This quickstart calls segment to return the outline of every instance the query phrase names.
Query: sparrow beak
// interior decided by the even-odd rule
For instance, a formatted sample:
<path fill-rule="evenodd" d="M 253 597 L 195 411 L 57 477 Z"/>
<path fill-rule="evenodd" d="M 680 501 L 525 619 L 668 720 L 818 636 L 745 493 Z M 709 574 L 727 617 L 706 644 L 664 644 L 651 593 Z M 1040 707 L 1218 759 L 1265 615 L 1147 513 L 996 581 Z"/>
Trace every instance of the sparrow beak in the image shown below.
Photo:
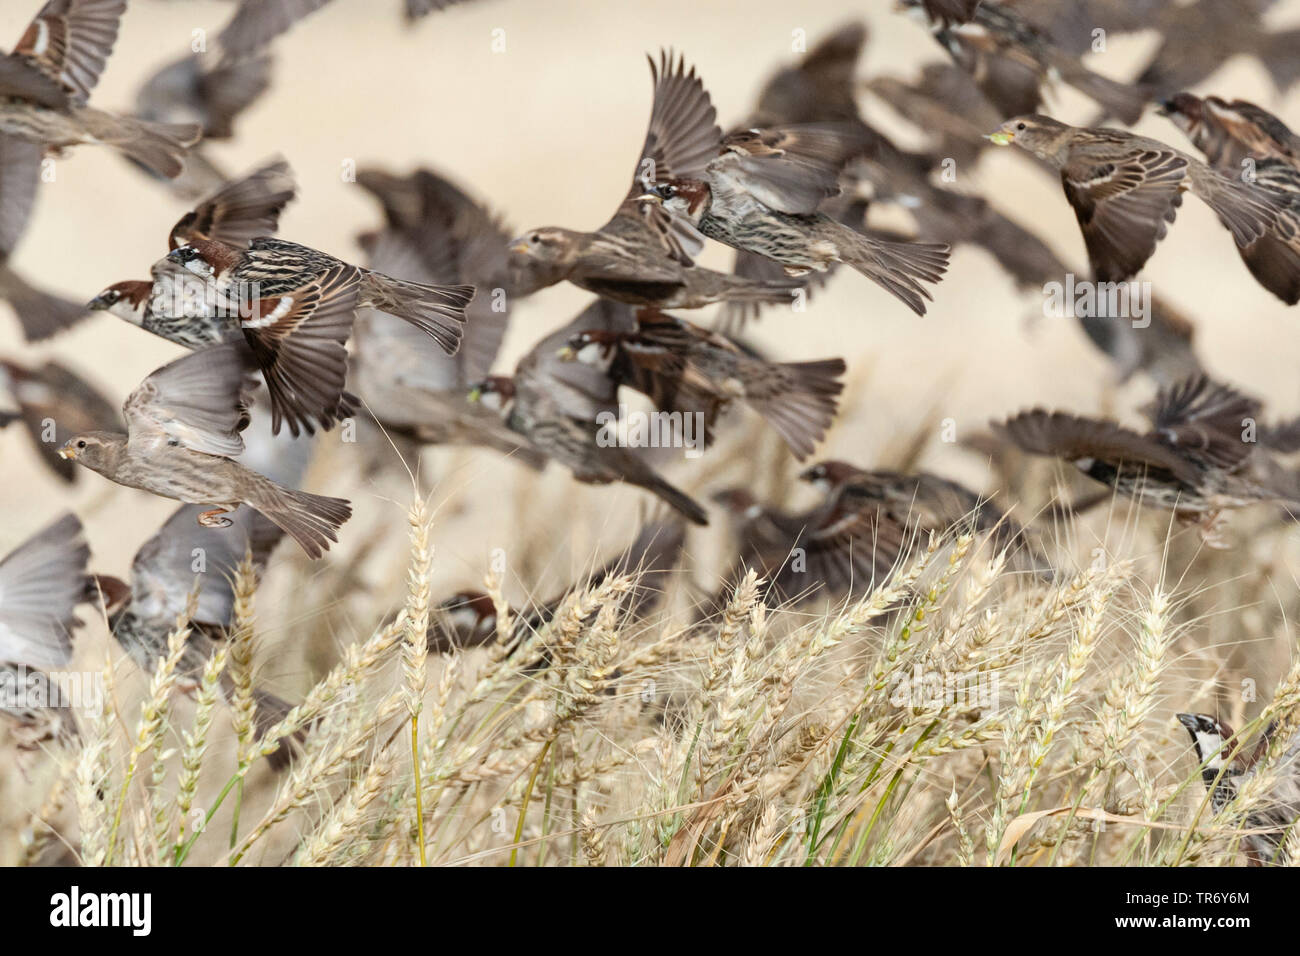
<path fill-rule="evenodd" d="M 990 134 L 987 134 L 983 137 L 996 145 L 1002 146 L 1009 145 L 1014 141 L 1014 135 L 1010 132 L 1004 129 L 1000 129 Z"/>
<path fill-rule="evenodd" d="M 1175 715 L 1181 724 L 1190 732 L 1195 735 L 1197 731 L 1198 721 L 1194 715 L 1186 713 L 1179 713 Z"/>
<path fill-rule="evenodd" d="M 57 453 L 60 457 L 66 460 L 75 460 L 76 455 L 76 451 L 71 444 L 66 444 L 60 448 Z"/>
<path fill-rule="evenodd" d="M 1175 110 L 1175 107 L 1170 99 L 1159 100 L 1156 110 L 1157 114 L 1164 117 L 1170 117 Z"/>
<path fill-rule="evenodd" d="M 636 200 L 640 202 L 649 202 L 657 204 L 662 204 L 662 197 L 652 192 L 647 192 L 636 197 Z"/>
<path fill-rule="evenodd" d="M 473 403 L 477 403 L 480 399 L 482 395 L 482 389 L 476 385 L 470 391 L 467 396 L 467 401 Z"/>
<path fill-rule="evenodd" d="M 85 307 L 87 311 L 99 311 L 108 309 L 111 306 L 103 294 L 97 296 L 88 302 Z"/>
<path fill-rule="evenodd" d="M 530 252 L 530 248 L 529 244 L 523 241 L 519 241 L 509 245 L 509 252 L 519 254 L 527 254 Z"/>
<path fill-rule="evenodd" d="M 556 356 L 562 361 L 571 361 L 575 359 L 577 354 L 575 350 L 570 346 L 566 345 L 557 351 Z"/>

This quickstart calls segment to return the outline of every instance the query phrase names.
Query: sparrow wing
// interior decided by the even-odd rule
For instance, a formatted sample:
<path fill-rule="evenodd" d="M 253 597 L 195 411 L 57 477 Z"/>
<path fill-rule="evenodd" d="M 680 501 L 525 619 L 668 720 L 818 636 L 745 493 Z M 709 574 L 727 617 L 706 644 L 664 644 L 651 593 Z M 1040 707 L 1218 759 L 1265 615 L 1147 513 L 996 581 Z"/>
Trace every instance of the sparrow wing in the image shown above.
<path fill-rule="evenodd" d="M 199 525 L 196 518 L 205 506 L 185 505 L 178 509 L 138 551 L 133 559 L 131 578 L 131 611 L 142 619 L 168 628 L 185 610 L 190 592 L 198 585 L 198 607 L 192 619 L 195 623 L 227 627 L 234 607 L 233 581 L 236 568 L 247 552 L 252 555 L 255 568 L 260 571 L 283 534 L 274 524 L 257 512 L 244 506 L 227 515 L 233 526 L 216 530 Z"/>
<path fill-rule="evenodd" d="M 10 393 L 19 406 L 21 417 L 34 445 L 53 472 L 66 481 L 74 482 L 77 466 L 59 455 L 58 450 L 63 441 L 75 435 L 93 431 L 122 432 L 117 408 L 95 388 L 76 373 L 53 360 L 36 370 L 23 368 L 14 363 L 0 360 L 0 381 L 7 380 Z M 53 441 L 45 441 L 50 421 L 55 425 Z"/>
<path fill-rule="evenodd" d="M 1233 468 L 1250 456 L 1256 444 L 1243 439 L 1244 430 L 1260 419 L 1261 403 L 1227 386 L 1215 383 L 1202 372 L 1171 386 L 1162 387 L 1153 402 L 1142 410 L 1152 422 L 1155 436 L 1169 446 L 1224 468 Z"/>
<path fill-rule="evenodd" d="M 347 362 L 346 342 L 352 330 L 360 293 L 360 272 L 355 266 L 339 263 L 298 288 L 272 298 L 262 298 L 252 304 L 253 315 L 242 320 L 243 331 L 270 392 L 273 432 L 278 432 L 281 419 L 287 421 L 292 434 L 297 435 L 300 426 L 310 433 L 313 429 L 312 418 L 326 428 L 333 423 L 344 390 Z"/>
<path fill-rule="evenodd" d="M 202 201 L 175 224 L 169 236 L 169 250 L 174 250 L 197 239 L 218 241 L 235 249 L 245 249 L 253 239 L 271 235 L 277 230 L 279 217 L 284 208 L 295 196 L 296 186 L 293 174 L 287 162 L 280 158 L 269 162 L 243 177 L 231 181 Z"/>
<path fill-rule="evenodd" d="M 842 594 L 860 590 L 883 579 L 892 570 L 905 546 L 907 534 L 904 528 L 882 513 L 877 502 L 858 496 L 851 488 L 844 488 L 824 505 L 806 516 L 805 525 L 795 538 L 788 556 L 779 567 L 771 572 L 772 587 L 785 599 L 805 594 L 822 584 L 833 594 Z"/>
<path fill-rule="evenodd" d="M 241 0 L 239 8 L 217 37 L 225 59 L 240 60 L 268 46 L 276 37 L 290 29 L 296 22 L 326 5 L 330 0 Z"/>
<path fill-rule="evenodd" d="M 249 389 L 249 362 L 246 348 L 237 343 L 204 347 L 153 371 L 129 396 L 123 406 L 128 428 L 128 446 L 137 454 L 146 455 L 162 444 L 180 445 L 201 453 L 225 457 L 237 456 L 244 448 L 240 433 L 249 421 L 244 395 Z"/>
<path fill-rule="evenodd" d="M 709 171 L 728 177 L 755 198 L 771 208 L 791 214 L 812 214 L 826 198 L 839 194 L 838 176 L 845 163 L 870 145 L 869 139 L 849 123 L 809 124 L 736 132 L 726 138 L 721 155 L 709 164 Z"/>
<path fill-rule="evenodd" d="M 75 103 L 84 103 L 98 81 L 117 38 L 120 18 L 126 8 L 126 0 L 49 0 L 36 16 L 13 51 L 15 55 L 26 57 L 45 75 L 56 80 L 70 92 Z"/>
<path fill-rule="evenodd" d="M 520 392 L 539 396 L 565 416 L 593 423 L 599 412 L 616 408 L 618 385 L 604 370 L 583 363 L 561 360 L 559 353 L 576 333 L 591 330 L 627 333 L 635 330 L 634 312 L 629 306 L 599 298 L 572 321 L 539 341 L 517 364 L 515 380 Z"/>
<path fill-rule="evenodd" d="M 4 261 L 12 252 L 27 227 L 35 202 L 37 188 L 40 178 L 43 149 L 41 145 L 8 134 L 0 134 L 0 262 Z"/>
<path fill-rule="evenodd" d="M 1181 191 L 1188 172 L 1188 158 L 1173 149 L 1133 149 L 1122 143 L 1114 144 L 1104 140 L 1095 146 L 1074 149 L 1061 174 L 1064 190 L 1081 227 L 1095 277 L 1102 282 L 1126 281 L 1138 272 L 1154 252 L 1156 244 L 1163 239 L 1181 201 Z"/>
<path fill-rule="evenodd" d="M 79 623 L 74 615 L 75 606 L 88 598 L 90 582 L 86 569 L 90 553 L 82 532 L 82 525 L 75 515 L 68 513 L 27 540 L 0 561 L 0 661 L 44 669 L 56 669 L 66 666 L 72 654 L 71 633 Z"/>
<path fill-rule="evenodd" d="M 1152 436 L 1143 435 L 1112 422 L 1079 417 L 1065 413 L 1036 409 L 1016 415 L 1003 423 L 992 423 L 993 431 L 1028 453 L 1059 458 L 1072 462 L 1089 459 L 1142 468 L 1169 474 L 1177 480 L 1193 484 L 1199 477 L 1196 468 L 1175 450 Z"/>
<path fill-rule="evenodd" d="M 70 101 L 68 91 L 56 80 L 51 78 L 27 60 L 15 54 L 0 55 L 0 96 L 15 97 L 52 109 L 66 109 Z"/>
<path fill-rule="evenodd" d="M 635 202 L 635 198 L 644 193 L 657 182 L 677 178 L 699 178 L 717 153 L 721 139 L 721 131 L 716 122 L 716 109 L 693 67 L 687 70 L 682 56 L 675 57 L 672 50 L 662 50 L 658 65 L 648 57 L 654 85 L 654 96 L 648 130 L 634 174 L 633 180 L 620 214 L 632 213 L 641 218 L 673 258 L 688 266 L 703 247 L 703 238 L 690 224 L 671 216 L 655 204 Z"/>

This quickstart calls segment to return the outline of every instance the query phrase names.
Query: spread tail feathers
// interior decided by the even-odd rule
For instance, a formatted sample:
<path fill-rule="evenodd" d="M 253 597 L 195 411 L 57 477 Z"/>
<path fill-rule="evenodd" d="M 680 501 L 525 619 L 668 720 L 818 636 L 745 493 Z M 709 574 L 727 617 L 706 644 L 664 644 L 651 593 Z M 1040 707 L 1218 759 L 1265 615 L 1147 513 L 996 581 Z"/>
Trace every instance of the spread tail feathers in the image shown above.
<path fill-rule="evenodd" d="M 701 506 L 687 495 L 657 475 L 652 473 L 644 476 L 629 476 L 627 480 L 653 493 L 693 523 L 703 526 L 708 524 L 707 514 Z"/>
<path fill-rule="evenodd" d="M 833 220 L 828 220 L 826 226 L 833 237 L 840 260 L 874 281 L 898 298 L 920 316 L 926 313 L 925 300 L 933 298 L 921 282 L 938 283 L 948 267 L 949 248 L 946 244 L 884 241 L 858 232 Z"/>
<path fill-rule="evenodd" d="M 316 495 L 283 487 L 262 477 L 247 503 L 296 540 L 310 558 L 319 558 L 337 538 L 337 531 L 351 516 L 351 505 L 347 500 Z"/>
<path fill-rule="evenodd" d="M 77 113 L 88 134 L 95 140 L 110 145 L 164 177 L 175 178 L 183 171 L 186 150 L 201 138 L 201 128 L 196 124 L 175 124 L 150 122 L 85 108 Z"/>
<path fill-rule="evenodd" d="M 799 460 L 805 460 L 824 436 L 836 413 L 839 396 L 844 384 L 836 379 L 846 370 L 844 360 L 838 359 L 784 364 L 777 366 L 781 374 L 782 387 L 769 395 L 747 399 L 749 405 L 778 432 Z"/>
<path fill-rule="evenodd" d="M 465 310 L 475 293 L 474 287 L 467 285 L 432 285 L 397 279 L 379 272 L 367 271 L 364 278 L 363 293 L 364 304 L 409 322 L 433 337 L 446 354 L 454 354 L 459 346 L 463 325 L 466 320 Z"/>

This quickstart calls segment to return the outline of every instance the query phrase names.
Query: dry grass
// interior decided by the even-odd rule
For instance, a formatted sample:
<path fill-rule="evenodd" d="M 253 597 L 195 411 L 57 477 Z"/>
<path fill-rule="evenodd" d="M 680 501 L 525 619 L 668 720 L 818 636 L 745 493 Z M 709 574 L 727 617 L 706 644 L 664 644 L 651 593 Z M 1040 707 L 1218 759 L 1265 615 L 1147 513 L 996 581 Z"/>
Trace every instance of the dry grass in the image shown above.
<path fill-rule="evenodd" d="M 341 653 L 285 720 L 259 737 L 251 689 L 254 659 L 265 655 L 251 569 L 241 569 L 231 640 L 210 663 L 192 700 L 180 695 L 172 672 L 187 628 L 178 621 L 166 657 L 137 693 L 126 693 L 130 665 L 110 654 L 103 712 L 83 716 L 81 749 L 39 760 L 0 812 L 6 862 L 66 860 L 89 864 L 857 865 L 1242 864 L 1239 840 L 1247 817 L 1266 803 L 1284 758 L 1279 745 L 1233 803 L 1214 813 L 1176 710 L 1216 710 L 1254 734 L 1269 721 L 1300 723 L 1300 666 L 1289 664 L 1296 588 L 1275 570 L 1294 565 L 1294 535 L 1268 511 L 1238 516 L 1234 551 L 1206 552 L 1193 532 L 1170 531 L 1161 516 L 1116 506 L 1073 525 L 1055 547 L 1063 569 L 1053 582 L 1018 572 L 982 538 L 956 533 L 921 542 L 878 588 L 852 602 L 767 609 L 753 574 L 739 583 L 723 612 L 698 624 L 684 572 L 653 619 L 621 623 L 618 602 L 635 575 L 572 589 L 552 623 L 510 649 L 503 643 L 453 656 L 428 656 L 422 638 L 432 614 L 430 530 L 440 515 L 421 498 L 409 508 L 407 566 L 372 612 L 382 625 L 349 639 L 344 615 L 301 612 L 337 593 L 348 567 L 320 573 L 292 603 L 299 637 L 329 627 Z M 290 770 L 276 775 L 265 760 L 282 740 L 306 728 L 305 744 Z M 501 573 L 489 570 L 485 587 L 509 618 Z M 234 682 L 229 707 L 220 700 L 222 672 Z"/>

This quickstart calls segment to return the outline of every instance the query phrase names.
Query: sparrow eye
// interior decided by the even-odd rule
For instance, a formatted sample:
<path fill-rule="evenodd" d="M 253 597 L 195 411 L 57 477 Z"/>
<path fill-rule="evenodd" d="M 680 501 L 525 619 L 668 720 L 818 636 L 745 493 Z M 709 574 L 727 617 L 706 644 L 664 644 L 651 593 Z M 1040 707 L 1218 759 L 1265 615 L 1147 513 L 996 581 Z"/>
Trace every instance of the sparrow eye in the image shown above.
<path fill-rule="evenodd" d="M 668 199 L 674 197 L 677 191 L 673 185 L 664 185 L 662 188 L 662 192 L 663 198 Z"/>
<path fill-rule="evenodd" d="M 538 244 L 542 241 L 539 233 L 534 232 L 528 237 L 528 241 L 533 244 Z"/>
<path fill-rule="evenodd" d="M 1016 126 L 1017 131 L 1025 131 L 1027 128 L 1025 122 L 1019 122 Z"/>
<path fill-rule="evenodd" d="M 87 447 L 87 442 L 84 440 L 78 440 L 76 447 L 79 449 L 83 449 Z"/>

